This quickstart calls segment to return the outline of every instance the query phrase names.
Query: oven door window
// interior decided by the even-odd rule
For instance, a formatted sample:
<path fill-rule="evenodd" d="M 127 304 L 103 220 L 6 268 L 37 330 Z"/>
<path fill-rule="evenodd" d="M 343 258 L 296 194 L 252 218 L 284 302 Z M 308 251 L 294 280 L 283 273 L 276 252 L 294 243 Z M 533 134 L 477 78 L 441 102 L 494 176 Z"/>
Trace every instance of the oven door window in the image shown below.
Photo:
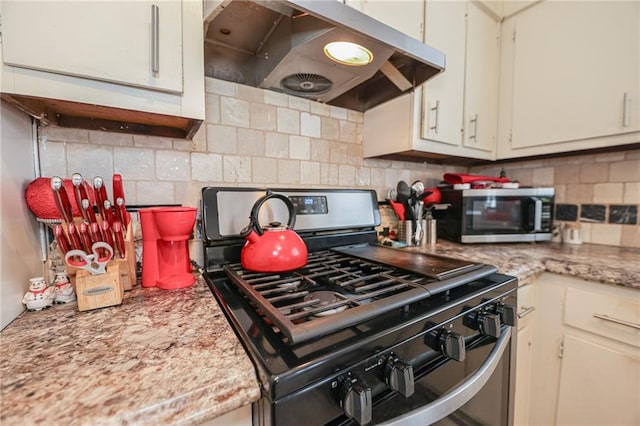
<path fill-rule="evenodd" d="M 497 343 L 489 338 L 468 350 L 465 361 L 461 363 L 450 360 L 436 369 L 416 378 L 414 395 L 406 399 L 397 393 L 374 406 L 372 424 L 410 425 L 426 424 L 449 425 L 508 425 L 509 413 L 512 409 L 509 395 L 510 351 L 511 341 L 504 342 L 504 349 L 495 359 L 493 363 L 494 370 L 489 374 L 485 374 L 483 386 L 473 390 L 469 400 L 450 414 L 434 423 L 427 420 L 433 418 L 434 414 L 420 415 L 407 415 L 411 413 L 424 413 L 426 407 L 431 408 L 465 387 L 472 380 L 473 376 L 480 376 L 496 351 Z M 455 401 L 452 399 L 442 405 L 448 408 L 455 405 Z"/>
<path fill-rule="evenodd" d="M 488 196 L 486 197 L 473 197 L 465 199 L 464 213 L 465 223 L 465 234 L 470 235 L 495 234 L 513 234 L 530 232 L 526 229 L 529 205 L 526 198 L 516 197 L 502 197 Z"/>

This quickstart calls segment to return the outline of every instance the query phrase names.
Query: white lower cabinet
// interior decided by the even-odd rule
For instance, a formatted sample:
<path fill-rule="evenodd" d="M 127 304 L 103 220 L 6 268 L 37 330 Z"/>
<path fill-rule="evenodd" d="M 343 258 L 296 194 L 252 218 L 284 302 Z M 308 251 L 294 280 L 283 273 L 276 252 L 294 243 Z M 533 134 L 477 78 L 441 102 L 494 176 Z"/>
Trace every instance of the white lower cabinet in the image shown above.
<path fill-rule="evenodd" d="M 518 306 L 517 313 L 518 319 L 517 332 L 515 398 L 515 402 L 514 425 L 526 425 L 530 416 L 530 411 L 531 381 L 534 341 L 534 324 L 537 313 L 535 311 L 535 287 L 531 284 L 526 284 L 519 287 L 518 292 Z"/>
<path fill-rule="evenodd" d="M 534 283 L 535 289 L 536 318 L 532 338 L 535 344 L 531 353 L 527 354 L 519 341 L 518 354 L 523 351 L 523 362 L 518 358 L 516 380 L 523 375 L 519 370 L 531 362 L 530 387 L 530 398 L 527 405 L 516 397 L 516 424 L 547 425 L 640 425 L 640 294 L 639 290 L 591 282 L 544 272 Z M 521 383 L 516 385 L 516 393 L 522 387 Z M 528 417 L 524 414 L 528 408 Z"/>

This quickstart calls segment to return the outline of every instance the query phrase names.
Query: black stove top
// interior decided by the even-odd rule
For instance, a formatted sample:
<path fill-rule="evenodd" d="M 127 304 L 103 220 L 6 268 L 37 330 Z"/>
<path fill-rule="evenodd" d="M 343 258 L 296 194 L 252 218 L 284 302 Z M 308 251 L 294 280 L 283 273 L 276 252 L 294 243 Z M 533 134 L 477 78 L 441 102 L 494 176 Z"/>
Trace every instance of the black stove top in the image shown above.
<path fill-rule="evenodd" d="M 385 247 L 379 247 L 363 244 L 310 253 L 306 266 L 294 271 L 282 273 L 258 273 L 245 270 L 238 263 L 225 265 L 223 269 L 232 281 L 248 298 L 267 324 L 272 325 L 275 332 L 284 334 L 287 342 L 293 344 L 316 338 L 364 321 L 384 313 L 448 290 L 495 272 L 496 267 L 461 261 L 440 256 L 431 256 L 416 254 Z M 401 269 L 393 265 L 394 260 L 408 267 Z M 409 265 L 410 257 L 420 261 Z M 388 262 L 376 261 L 377 257 Z"/>

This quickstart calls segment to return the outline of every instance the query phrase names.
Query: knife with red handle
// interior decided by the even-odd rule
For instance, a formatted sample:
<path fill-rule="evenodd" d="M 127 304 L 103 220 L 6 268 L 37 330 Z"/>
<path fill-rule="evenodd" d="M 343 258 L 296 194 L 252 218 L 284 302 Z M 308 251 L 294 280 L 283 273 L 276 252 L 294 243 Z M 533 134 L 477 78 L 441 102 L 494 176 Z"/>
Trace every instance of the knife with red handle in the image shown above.
<path fill-rule="evenodd" d="M 68 239 L 65 233 L 62 225 L 54 225 L 53 230 L 54 236 L 59 248 L 62 255 L 64 256 L 67 252 L 71 250 L 71 247 Z"/>
<path fill-rule="evenodd" d="M 70 203 L 68 195 L 64 186 L 62 178 L 54 175 L 51 179 L 51 187 L 53 194 L 54 200 L 57 208 L 62 218 L 65 222 L 69 223 L 73 222 L 73 217 L 71 203 Z"/>
<path fill-rule="evenodd" d="M 89 226 L 86 222 L 81 222 L 78 226 L 77 230 L 79 235 L 83 250 L 87 253 L 92 253 L 92 241 L 89 232 Z"/>
<path fill-rule="evenodd" d="M 104 209 L 104 213 L 103 220 L 105 220 L 111 223 L 115 221 L 114 216 L 112 209 L 112 205 L 110 201 L 108 199 L 104 201 L 103 205 Z"/>
<path fill-rule="evenodd" d="M 114 239 L 111 230 L 111 226 L 109 222 L 104 220 L 103 220 L 100 226 L 102 233 L 102 237 L 103 241 L 110 245 L 113 249 L 114 245 Z"/>
<path fill-rule="evenodd" d="M 119 174 L 114 174 L 112 182 L 113 192 L 113 199 L 114 199 L 116 208 L 121 216 L 121 221 L 125 230 L 131 220 L 129 214 L 126 210 L 126 206 L 122 176 Z"/>
<path fill-rule="evenodd" d="M 94 193 L 97 206 L 103 220 L 105 219 L 105 212 L 104 201 L 108 200 L 108 196 L 104 184 L 103 178 L 97 175 L 94 179 Z"/>
<path fill-rule="evenodd" d="M 90 200 L 85 186 L 83 177 L 78 173 L 74 173 L 72 176 L 72 183 L 74 187 L 74 193 L 77 205 L 79 209 L 84 220 L 90 223 L 96 222 L 95 215 L 91 208 Z"/>
<path fill-rule="evenodd" d="M 104 242 L 101 231 L 100 226 L 98 223 L 90 223 L 89 226 L 89 231 L 93 245 L 94 244 L 98 242 Z M 103 257 L 106 255 L 106 251 L 103 249 L 98 249 L 99 253 L 99 257 Z"/>
<path fill-rule="evenodd" d="M 72 249 L 77 249 L 81 250 L 83 249 L 79 234 L 76 227 L 74 223 L 71 223 L 67 224 L 67 234 L 69 239 L 70 245 Z"/>
<path fill-rule="evenodd" d="M 124 240 L 124 236 L 121 222 L 117 221 L 113 223 L 112 228 L 116 247 L 120 258 L 125 258 L 126 254 L 125 244 Z"/>

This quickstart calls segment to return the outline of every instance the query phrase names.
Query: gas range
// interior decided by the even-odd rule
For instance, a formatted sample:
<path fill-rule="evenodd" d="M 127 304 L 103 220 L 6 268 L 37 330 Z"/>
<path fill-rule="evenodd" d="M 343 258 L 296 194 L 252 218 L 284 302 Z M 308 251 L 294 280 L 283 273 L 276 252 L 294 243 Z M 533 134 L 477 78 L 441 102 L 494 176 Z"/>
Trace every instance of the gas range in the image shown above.
<path fill-rule="evenodd" d="M 262 398 L 254 407 L 254 424 L 334 424 L 405 423 L 416 416 L 418 424 L 427 424 L 446 417 L 450 420 L 471 415 L 473 419 L 493 424 L 509 424 L 512 402 L 508 396 L 512 368 L 510 327 L 515 324 L 516 279 L 496 273 L 496 267 L 456 259 L 377 246 L 375 227 L 379 222 L 375 192 L 363 190 L 313 190 L 291 189 L 271 190 L 293 199 L 297 216 L 296 229 L 310 250 L 305 267 L 280 274 L 244 270 L 238 261 L 243 242 L 239 235 L 254 202 L 265 194 L 264 189 L 204 188 L 202 193 L 205 279 L 254 363 L 262 388 Z M 461 394 L 454 384 L 460 381 L 469 385 L 494 381 L 499 377 L 499 398 L 492 389 L 481 393 L 493 401 L 490 409 L 477 414 L 473 402 L 478 393 L 465 392 L 452 403 L 447 394 Z M 274 203 L 264 209 L 264 223 L 277 220 L 284 222 L 282 207 Z"/>

